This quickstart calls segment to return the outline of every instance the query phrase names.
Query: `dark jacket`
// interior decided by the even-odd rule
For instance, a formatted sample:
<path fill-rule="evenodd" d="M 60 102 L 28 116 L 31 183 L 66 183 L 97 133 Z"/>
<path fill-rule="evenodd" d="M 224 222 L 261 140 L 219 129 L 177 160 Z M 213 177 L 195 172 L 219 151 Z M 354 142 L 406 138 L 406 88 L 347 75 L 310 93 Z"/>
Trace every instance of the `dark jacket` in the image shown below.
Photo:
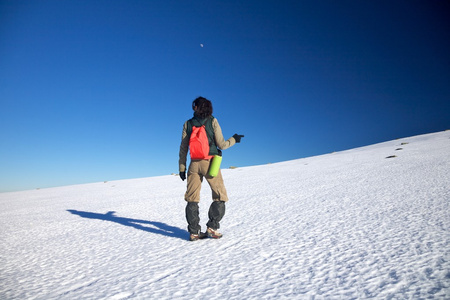
<path fill-rule="evenodd" d="M 218 154 L 218 149 L 224 150 L 233 146 L 236 142 L 234 138 L 232 137 L 225 141 L 224 139 L 221 128 L 216 118 L 211 116 L 207 122 L 206 121 L 205 127 L 210 145 L 210 155 L 214 155 Z M 203 124 L 201 122 L 206 120 L 199 120 L 195 117 L 185 122 L 183 126 L 182 137 L 179 153 L 179 172 L 185 172 L 186 170 L 187 153 L 188 153 L 190 135 L 192 131 L 192 126 L 200 126 Z"/>

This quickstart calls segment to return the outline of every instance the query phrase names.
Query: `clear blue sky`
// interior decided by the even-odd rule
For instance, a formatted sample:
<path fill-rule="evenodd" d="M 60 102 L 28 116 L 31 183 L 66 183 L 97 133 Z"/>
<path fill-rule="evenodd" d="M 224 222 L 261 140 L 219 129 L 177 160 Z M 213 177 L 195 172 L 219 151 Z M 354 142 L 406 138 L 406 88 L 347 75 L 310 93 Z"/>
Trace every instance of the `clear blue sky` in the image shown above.
<path fill-rule="evenodd" d="M 102 181 L 146 177 L 178 173 L 178 154 L 182 125 L 192 115 L 191 101 L 200 95 L 212 100 L 215 113 L 227 139 L 236 133 L 245 135 L 241 143 L 225 151 L 223 167 L 257 165 L 329 153 L 398 138 L 450 129 L 450 3 L 444 0 L 426 1 L 217 1 L 210 0 L 182 1 L 113 1 L 44 1 L 0 0 L 0 192 Z"/>

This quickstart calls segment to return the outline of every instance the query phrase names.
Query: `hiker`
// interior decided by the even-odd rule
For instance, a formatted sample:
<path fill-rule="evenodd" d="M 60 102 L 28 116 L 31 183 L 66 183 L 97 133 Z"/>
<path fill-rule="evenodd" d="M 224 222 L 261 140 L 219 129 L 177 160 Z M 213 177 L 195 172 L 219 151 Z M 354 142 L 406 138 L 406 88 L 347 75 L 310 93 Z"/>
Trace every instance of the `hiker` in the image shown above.
<path fill-rule="evenodd" d="M 194 241 L 204 237 L 221 238 L 222 234 L 217 231 L 220 227 L 220 222 L 225 213 L 225 203 L 228 199 L 221 172 L 219 171 L 217 176 L 213 177 L 207 174 L 214 155 L 221 155 L 221 151 L 230 147 L 239 142 L 243 136 L 237 134 L 225 141 L 218 120 L 212 116 L 213 110 L 212 103 L 207 98 L 199 97 L 193 101 L 192 106 L 194 113 L 194 117 L 184 123 L 182 134 L 182 138 L 179 153 L 179 176 L 184 181 L 187 177 L 187 190 L 185 194 L 185 199 L 187 203 L 185 212 L 191 241 Z M 201 185 L 204 177 L 212 189 L 212 203 L 209 209 L 207 227 L 206 233 L 202 233 L 199 223 L 199 206 Z M 192 159 L 193 149 L 190 145 L 190 141 L 192 130 L 203 126 L 204 124 L 209 148 L 209 155 L 201 159 Z M 186 164 L 188 149 L 191 151 L 191 160 L 186 177 Z"/>

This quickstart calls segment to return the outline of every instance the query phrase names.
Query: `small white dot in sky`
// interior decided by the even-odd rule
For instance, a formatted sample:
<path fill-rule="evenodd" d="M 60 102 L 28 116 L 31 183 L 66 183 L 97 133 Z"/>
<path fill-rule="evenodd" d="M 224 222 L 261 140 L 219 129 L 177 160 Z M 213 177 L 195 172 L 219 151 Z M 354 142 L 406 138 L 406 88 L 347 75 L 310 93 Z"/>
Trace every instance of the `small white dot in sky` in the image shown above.
<path fill-rule="evenodd" d="M 201 45 L 199 46 L 203 48 L 205 46 L 203 44 L 199 44 Z"/>

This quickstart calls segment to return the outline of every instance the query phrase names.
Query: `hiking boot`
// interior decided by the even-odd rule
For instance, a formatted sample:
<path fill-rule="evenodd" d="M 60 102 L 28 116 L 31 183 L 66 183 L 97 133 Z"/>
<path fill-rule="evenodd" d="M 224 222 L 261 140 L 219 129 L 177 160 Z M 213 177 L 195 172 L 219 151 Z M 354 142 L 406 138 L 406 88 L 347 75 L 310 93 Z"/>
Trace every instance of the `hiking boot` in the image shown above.
<path fill-rule="evenodd" d="M 206 234 L 211 238 L 218 239 L 222 237 L 222 234 L 218 232 L 218 231 L 208 227 Z"/>
<path fill-rule="evenodd" d="M 190 234 L 190 241 L 196 241 L 200 239 L 203 239 L 207 237 L 206 233 L 201 232 L 198 234 Z"/>

